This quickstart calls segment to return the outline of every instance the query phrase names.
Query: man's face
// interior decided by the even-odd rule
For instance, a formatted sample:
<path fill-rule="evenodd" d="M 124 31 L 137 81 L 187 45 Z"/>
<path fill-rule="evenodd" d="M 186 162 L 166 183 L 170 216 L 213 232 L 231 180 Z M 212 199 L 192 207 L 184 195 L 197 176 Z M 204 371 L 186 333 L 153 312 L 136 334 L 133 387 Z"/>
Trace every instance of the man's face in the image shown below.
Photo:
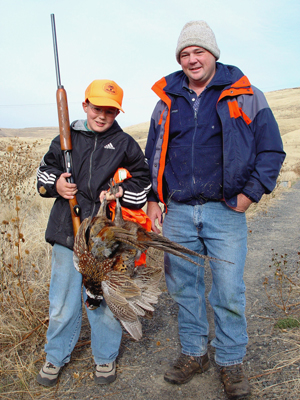
<path fill-rule="evenodd" d="M 84 102 L 82 103 L 84 111 L 87 113 L 87 125 L 89 129 L 95 132 L 102 133 L 108 130 L 112 125 L 116 117 L 119 113 L 119 110 L 117 108 L 108 106 L 96 106 L 89 102 Z"/>
<path fill-rule="evenodd" d="M 183 49 L 180 53 L 180 63 L 183 71 L 187 76 L 190 82 L 197 84 L 201 83 L 206 85 L 210 82 L 214 75 L 216 70 L 216 58 L 208 51 L 201 47 L 195 46 L 190 46 Z"/>

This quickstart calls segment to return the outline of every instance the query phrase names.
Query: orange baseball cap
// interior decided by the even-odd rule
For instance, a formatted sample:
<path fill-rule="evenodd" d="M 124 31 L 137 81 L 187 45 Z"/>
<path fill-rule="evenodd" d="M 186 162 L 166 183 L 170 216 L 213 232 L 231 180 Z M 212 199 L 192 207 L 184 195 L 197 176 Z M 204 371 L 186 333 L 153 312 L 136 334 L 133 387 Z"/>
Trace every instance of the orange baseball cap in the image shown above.
<path fill-rule="evenodd" d="M 114 81 L 110 80 L 94 80 L 87 88 L 85 92 L 85 101 L 88 100 L 93 104 L 97 106 L 109 106 L 114 107 L 124 112 L 122 108 L 123 92 L 122 88 L 117 85 Z"/>

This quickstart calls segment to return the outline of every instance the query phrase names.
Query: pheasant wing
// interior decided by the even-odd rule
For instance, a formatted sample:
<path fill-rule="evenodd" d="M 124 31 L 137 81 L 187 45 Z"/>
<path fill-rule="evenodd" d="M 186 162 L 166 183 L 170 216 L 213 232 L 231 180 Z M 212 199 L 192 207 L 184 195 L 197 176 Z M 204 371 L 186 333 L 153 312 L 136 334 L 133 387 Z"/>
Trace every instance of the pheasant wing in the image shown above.
<path fill-rule="evenodd" d="M 82 256 L 88 249 L 86 241 L 86 232 L 90 224 L 91 219 L 90 217 L 85 219 L 84 219 L 80 225 L 76 236 L 75 237 L 74 243 L 74 247 L 73 249 L 74 253 L 73 258 L 75 267 L 80 273 L 79 268 L 79 262 L 80 256 Z"/>
<path fill-rule="evenodd" d="M 163 268 L 159 267 L 149 266 L 136 266 L 132 280 L 133 279 L 136 284 L 141 290 L 141 296 L 143 303 L 142 307 L 146 310 L 153 311 L 152 304 L 158 303 L 158 296 L 162 293 L 158 287 L 160 282 L 163 275 Z"/>
<path fill-rule="evenodd" d="M 132 337 L 137 340 L 142 337 L 142 327 L 138 316 L 144 316 L 147 311 L 154 311 L 151 302 L 155 302 L 150 287 L 148 292 L 144 298 L 143 293 L 148 291 L 141 287 L 146 284 L 146 279 L 142 280 L 141 276 L 135 276 L 131 278 L 123 273 L 118 271 L 114 271 L 108 274 L 107 279 L 102 282 L 103 295 L 108 306 L 112 312 L 119 320 L 123 326 Z"/>

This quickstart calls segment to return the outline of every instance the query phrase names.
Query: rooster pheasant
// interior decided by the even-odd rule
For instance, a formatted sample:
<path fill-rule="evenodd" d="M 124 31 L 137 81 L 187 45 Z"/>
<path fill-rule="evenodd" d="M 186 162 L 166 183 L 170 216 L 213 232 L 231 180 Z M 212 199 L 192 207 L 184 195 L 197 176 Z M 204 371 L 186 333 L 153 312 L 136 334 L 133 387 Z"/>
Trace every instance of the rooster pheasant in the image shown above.
<path fill-rule="evenodd" d="M 141 254 L 150 248 L 168 252 L 190 261 L 196 265 L 200 265 L 184 254 L 192 255 L 206 259 L 211 257 L 200 255 L 153 232 L 148 232 L 136 222 L 123 219 L 121 206 L 117 197 L 114 222 L 107 218 L 106 213 L 107 200 L 104 199 L 96 216 L 85 219 L 81 224 L 74 241 L 74 261 L 75 267 L 83 276 L 83 283 L 89 298 L 98 301 L 103 298 L 114 315 L 133 338 L 137 340 L 142 337 L 142 328 L 139 316 L 145 316 L 154 311 L 153 304 L 157 303 L 160 294 L 159 285 L 163 272 L 162 267 L 144 265 L 135 267 L 135 262 Z M 111 194 L 118 193 L 118 185 L 111 181 Z"/>

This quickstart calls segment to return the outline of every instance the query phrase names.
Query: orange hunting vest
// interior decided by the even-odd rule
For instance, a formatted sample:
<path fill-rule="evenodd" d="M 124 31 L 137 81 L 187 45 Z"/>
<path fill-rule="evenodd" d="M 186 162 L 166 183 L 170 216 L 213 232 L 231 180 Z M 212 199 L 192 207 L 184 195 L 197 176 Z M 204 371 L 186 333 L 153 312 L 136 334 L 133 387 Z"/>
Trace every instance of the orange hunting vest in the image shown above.
<path fill-rule="evenodd" d="M 124 220 L 128 220 L 139 223 L 146 231 L 151 231 L 151 220 L 147 215 L 142 209 L 136 210 L 129 209 L 121 206 L 122 210 L 122 215 Z M 131 178 L 129 171 L 124 168 L 119 168 L 114 175 L 114 182 L 119 183 L 127 179 Z M 109 209 L 112 215 L 112 222 L 115 217 L 115 211 L 116 203 L 117 202 L 113 201 L 109 203 Z M 146 264 L 146 251 L 141 256 L 135 263 L 136 266 Z"/>

